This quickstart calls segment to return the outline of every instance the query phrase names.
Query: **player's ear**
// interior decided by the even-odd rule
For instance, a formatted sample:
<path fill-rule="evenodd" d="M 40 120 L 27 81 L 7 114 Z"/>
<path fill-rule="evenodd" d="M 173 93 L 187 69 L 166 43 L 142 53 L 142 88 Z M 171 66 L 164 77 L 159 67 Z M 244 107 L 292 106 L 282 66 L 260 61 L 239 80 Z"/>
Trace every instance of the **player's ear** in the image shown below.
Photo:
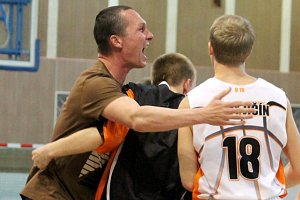
<path fill-rule="evenodd" d="M 187 79 L 183 81 L 183 94 L 186 95 L 192 88 L 192 80 L 191 79 Z"/>
<path fill-rule="evenodd" d="M 122 40 L 119 36 L 115 35 L 111 35 L 110 37 L 110 41 L 113 47 L 120 48 L 122 48 Z"/>
<path fill-rule="evenodd" d="M 213 47 L 212 47 L 210 42 L 208 42 L 208 53 L 210 56 L 215 54 L 214 53 Z"/>

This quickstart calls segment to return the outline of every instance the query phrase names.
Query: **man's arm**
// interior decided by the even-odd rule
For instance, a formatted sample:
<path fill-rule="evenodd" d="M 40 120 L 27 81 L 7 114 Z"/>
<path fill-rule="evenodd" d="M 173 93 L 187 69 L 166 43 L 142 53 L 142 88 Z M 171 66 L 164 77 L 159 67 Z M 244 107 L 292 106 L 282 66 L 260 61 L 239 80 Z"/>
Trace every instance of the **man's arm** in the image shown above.
<path fill-rule="evenodd" d="M 285 170 L 286 186 L 288 187 L 292 187 L 300 183 L 300 155 L 299 157 L 300 151 L 300 136 L 292 114 L 292 111 L 290 103 L 288 102 L 286 125 L 287 135 L 287 144 L 285 148 L 284 147 L 284 152 L 287 157 L 289 161 L 289 162 L 285 167 L 284 172 Z"/>
<path fill-rule="evenodd" d="M 249 118 L 250 116 L 235 114 L 238 113 L 248 113 L 254 109 L 235 108 L 231 108 L 240 105 L 249 105 L 245 103 L 237 102 L 226 103 L 219 100 L 228 93 L 227 92 L 223 92 L 214 99 L 206 108 L 196 109 L 192 110 L 188 108 L 179 110 L 173 109 L 150 106 L 140 106 L 132 99 L 128 97 L 121 97 L 109 104 L 104 111 L 103 116 L 110 120 L 119 121 L 129 127 L 134 127 L 132 129 L 150 132 L 151 131 L 169 130 L 184 126 L 198 123 L 201 121 L 213 124 L 240 124 L 240 121 L 232 121 L 231 119 Z M 37 149 L 32 152 L 32 158 L 36 166 L 42 169 L 46 167 L 53 158 L 86 152 L 94 150 L 104 143 L 96 128 L 88 128 L 77 132 L 67 137 L 48 144 L 42 147 Z"/>
<path fill-rule="evenodd" d="M 54 141 L 32 151 L 32 156 L 33 164 L 43 170 L 48 165 L 51 160 L 59 157 L 87 152 L 94 150 L 102 144 L 103 140 L 99 133 L 97 128 L 93 127 L 91 128 L 83 129 L 67 137 Z"/>
<path fill-rule="evenodd" d="M 183 127 L 178 129 L 178 150 L 179 168 L 181 180 L 183 186 L 186 190 L 191 191 L 192 191 L 194 182 L 194 178 L 196 174 L 198 167 L 197 157 L 193 144 L 193 138 L 192 127 Z M 180 109 L 184 109 L 189 108 L 189 104 L 187 99 L 184 99 L 181 103 L 179 107 Z"/>
<path fill-rule="evenodd" d="M 239 125 L 245 122 L 237 119 L 247 119 L 253 117 L 250 115 L 245 115 L 242 113 L 251 113 L 256 110 L 244 107 L 252 106 L 252 102 L 241 102 L 243 101 L 225 102 L 220 100 L 231 91 L 229 89 L 222 92 L 213 99 L 206 107 L 191 109 L 172 109 L 160 107 L 148 106 L 140 106 L 132 99 L 128 97 L 121 97 L 113 101 L 107 105 L 102 114 L 107 119 L 124 124 L 130 128 L 140 132 L 159 131 L 165 131 L 195 124 L 204 123 L 215 125 Z"/>

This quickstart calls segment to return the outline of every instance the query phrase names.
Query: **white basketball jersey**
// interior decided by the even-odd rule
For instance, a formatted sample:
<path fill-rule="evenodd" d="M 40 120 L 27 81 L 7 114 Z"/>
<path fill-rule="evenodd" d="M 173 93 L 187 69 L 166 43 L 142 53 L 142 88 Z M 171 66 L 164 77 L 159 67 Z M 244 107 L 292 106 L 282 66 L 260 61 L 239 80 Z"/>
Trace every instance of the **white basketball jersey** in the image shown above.
<path fill-rule="evenodd" d="M 225 83 L 215 78 L 211 78 L 198 86 L 188 93 L 188 99 L 191 108 L 206 106 L 213 98 L 222 91 L 231 86 L 232 91 L 221 100 L 226 101 L 251 101 L 256 111 L 252 119 L 247 119 L 245 125 L 237 126 L 213 126 L 205 124 L 193 125 L 193 139 L 194 147 L 198 155 L 198 160 L 200 167 L 195 178 L 195 182 L 193 194 L 202 198 L 207 197 L 218 199 L 266 199 L 283 197 L 286 193 L 285 183 L 283 171 L 283 166 L 280 158 L 282 150 L 287 143 L 286 124 L 287 98 L 285 94 L 281 89 L 262 79 L 258 79 L 253 83 L 246 85 L 236 85 Z"/>

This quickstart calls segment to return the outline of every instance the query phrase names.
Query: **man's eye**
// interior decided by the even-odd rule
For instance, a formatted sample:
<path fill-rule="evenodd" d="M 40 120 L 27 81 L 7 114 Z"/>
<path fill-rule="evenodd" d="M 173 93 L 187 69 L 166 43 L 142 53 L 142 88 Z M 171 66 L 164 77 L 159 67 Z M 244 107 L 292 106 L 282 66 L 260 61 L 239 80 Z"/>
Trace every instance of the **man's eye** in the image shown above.
<path fill-rule="evenodd" d="M 145 27 L 141 27 L 139 30 L 143 32 L 144 30 L 145 32 Z"/>

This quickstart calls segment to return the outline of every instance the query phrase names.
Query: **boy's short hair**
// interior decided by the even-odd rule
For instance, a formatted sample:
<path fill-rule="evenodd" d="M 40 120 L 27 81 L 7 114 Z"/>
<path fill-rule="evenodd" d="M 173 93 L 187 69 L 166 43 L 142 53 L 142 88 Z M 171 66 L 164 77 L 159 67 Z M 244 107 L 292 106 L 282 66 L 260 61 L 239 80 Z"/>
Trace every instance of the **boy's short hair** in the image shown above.
<path fill-rule="evenodd" d="M 234 15 L 223 15 L 215 20 L 212 25 L 210 29 L 210 33 L 209 38 L 210 43 L 213 48 L 216 61 L 222 64 L 229 65 L 235 65 L 243 63 L 249 55 L 252 49 L 254 43 L 255 37 L 255 33 L 250 22 L 246 19 L 240 16 Z"/>
<path fill-rule="evenodd" d="M 169 54 L 164 54 L 155 59 L 153 63 L 152 70 L 152 84 L 157 85 L 163 81 L 169 82 L 167 83 L 172 86 L 176 86 L 180 84 L 183 80 L 190 79 L 194 82 L 196 75 L 196 71 L 194 66 L 190 59 L 183 55 L 184 54 L 176 53 L 167 53 Z"/>

